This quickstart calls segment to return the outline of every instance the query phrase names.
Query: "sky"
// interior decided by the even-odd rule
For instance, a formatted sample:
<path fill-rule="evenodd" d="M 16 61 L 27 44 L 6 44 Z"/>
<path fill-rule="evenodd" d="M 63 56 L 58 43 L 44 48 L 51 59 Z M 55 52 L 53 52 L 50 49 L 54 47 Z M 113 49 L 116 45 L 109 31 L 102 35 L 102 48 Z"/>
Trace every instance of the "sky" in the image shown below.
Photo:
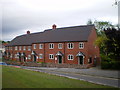
<path fill-rule="evenodd" d="M 76 26 L 82 25 L 86 25 L 87 21 L 90 19 L 93 21 L 97 20 L 100 21 L 108 21 L 112 23 L 113 24 L 118 24 L 118 7 L 114 5 L 113 7 L 115 0 L 1 0 L 0 3 L 0 7 L 2 7 L 2 12 L 0 12 L 0 18 L 2 25 L 0 26 L 2 30 L 2 40 L 9 41 L 10 41 L 16 37 L 17 36 L 24 34 L 29 30 L 32 33 L 39 32 L 43 31 L 47 29 L 51 29 L 53 24 L 57 24 L 57 28 L 63 27 Z"/>

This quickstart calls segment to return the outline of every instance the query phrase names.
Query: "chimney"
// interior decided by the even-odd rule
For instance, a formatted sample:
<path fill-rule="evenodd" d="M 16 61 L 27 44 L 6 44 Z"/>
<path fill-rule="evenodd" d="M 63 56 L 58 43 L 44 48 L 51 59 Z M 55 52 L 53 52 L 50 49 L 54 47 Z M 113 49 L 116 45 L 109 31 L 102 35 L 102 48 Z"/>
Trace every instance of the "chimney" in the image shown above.
<path fill-rule="evenodd" d="M 30 34 L 30 31 L 28 29 L 27 34 Z"/>
<path fill-rule="evenodd" d="M 56 29 L 56 26 L 55 23 L 52 27 L 52 29 Z"/>

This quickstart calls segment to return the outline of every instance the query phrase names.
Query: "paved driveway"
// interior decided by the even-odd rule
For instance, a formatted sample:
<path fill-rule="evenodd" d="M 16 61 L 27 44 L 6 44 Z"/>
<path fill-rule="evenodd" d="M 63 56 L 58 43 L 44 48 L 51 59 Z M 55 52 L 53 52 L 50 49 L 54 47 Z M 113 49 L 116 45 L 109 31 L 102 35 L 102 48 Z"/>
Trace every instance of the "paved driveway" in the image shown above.
<path fill-rule="evenodd" d="M 21 68 L 28 69 L 36 71 L 48 73 L 60 76 L 69 77 L 67 78 L 72 78 L 80 80 L 82 80 L 94 83 L 105 85 L 116 87 L 120 87 L 119 82 L 118 71 L 108 70 L 102 70 L 99 68 L 82 69 L 66 68 L 54 68 L 38 67 L 23 67 Z"/>

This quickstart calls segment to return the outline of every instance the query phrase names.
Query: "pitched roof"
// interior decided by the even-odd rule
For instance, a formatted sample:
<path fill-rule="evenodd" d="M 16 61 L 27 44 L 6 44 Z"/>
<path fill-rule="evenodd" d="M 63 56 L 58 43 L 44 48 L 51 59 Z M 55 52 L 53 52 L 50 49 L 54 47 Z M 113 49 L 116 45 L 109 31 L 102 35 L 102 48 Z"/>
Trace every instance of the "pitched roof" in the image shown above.
<path fill-rule="evenodd" d="M 8 46 L 21 45 L 31 45 L 33 43 L 38 43 L 43 42 L 41 43 L 48 42 L 64 42 L 68 41 L 66 42 L 71 41 L 87 41 L 91 31 L 94 27 L 94 25 L 85 25 L 83 26 L 77 26 L 71 27 L 57 28 L 54 30 L 55 29 L 50 29 L 46 30 L 43 32 L 34 33 L 21 35 L 22 36 L 18 36 L 11 41 L 8 45 Z"/>

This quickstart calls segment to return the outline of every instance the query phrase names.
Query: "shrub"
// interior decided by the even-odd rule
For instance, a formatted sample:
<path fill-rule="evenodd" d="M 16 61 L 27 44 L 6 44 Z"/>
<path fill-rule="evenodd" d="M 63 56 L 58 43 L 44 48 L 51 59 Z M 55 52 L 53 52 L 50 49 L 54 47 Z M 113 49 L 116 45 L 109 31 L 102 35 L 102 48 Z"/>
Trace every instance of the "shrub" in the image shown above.
<path fill-rule="evenodd" d="M 105 55 L 101 55 L 101 68 L 104 69 L 113 69 L 120 70 L 120 66 L 118 65 L 120 65 L 120 61 L 117 61 Z"/>

